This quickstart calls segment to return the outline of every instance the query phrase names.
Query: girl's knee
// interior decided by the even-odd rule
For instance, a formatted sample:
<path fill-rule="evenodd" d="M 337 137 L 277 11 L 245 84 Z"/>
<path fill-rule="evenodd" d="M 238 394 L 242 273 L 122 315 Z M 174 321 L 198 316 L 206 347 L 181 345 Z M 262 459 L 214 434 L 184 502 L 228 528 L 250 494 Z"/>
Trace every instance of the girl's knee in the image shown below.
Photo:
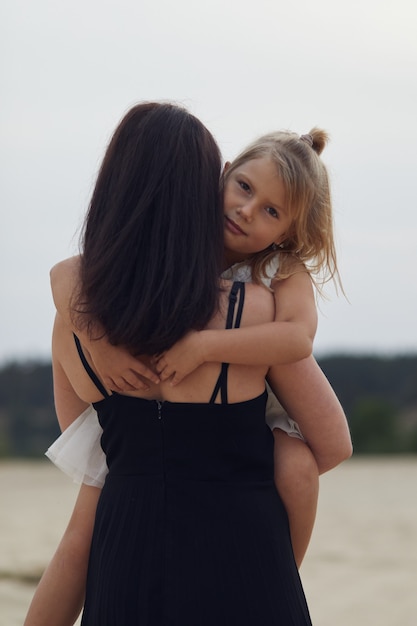
<path fill-rule="evenodd" d="M 310 449 L 305 442 L 299 439 L 290 437 L 282 431 L 278 432 L 274 431 L 275 445 L 275 480 L 279 489 L 294 492 L 302 491 L 312 489 L 316 491 L 318 484 L 318 479 L 319 475 L 316 461 Z"/>

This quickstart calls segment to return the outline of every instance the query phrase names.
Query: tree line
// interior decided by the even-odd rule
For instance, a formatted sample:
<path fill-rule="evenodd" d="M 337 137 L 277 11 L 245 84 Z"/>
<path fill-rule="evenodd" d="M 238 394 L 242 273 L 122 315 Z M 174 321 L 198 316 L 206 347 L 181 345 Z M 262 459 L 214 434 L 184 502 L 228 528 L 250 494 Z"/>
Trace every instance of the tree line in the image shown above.
<path fill-rule="evenodd" d="M 409 355 L 388 357 L 374 356 L 335 355 L 318 358 L 320 365 L 333 387 L 347 415 L 354 445 L 355 454 L 396 454 L 417 452 L 417 355 Z M 50 444 L 59 434 L 53 400 L 52 371 L 50 362 L 31 361 L 27 362 L 10 362 L 0 367 L 0 458 L 41 458 Z"/>

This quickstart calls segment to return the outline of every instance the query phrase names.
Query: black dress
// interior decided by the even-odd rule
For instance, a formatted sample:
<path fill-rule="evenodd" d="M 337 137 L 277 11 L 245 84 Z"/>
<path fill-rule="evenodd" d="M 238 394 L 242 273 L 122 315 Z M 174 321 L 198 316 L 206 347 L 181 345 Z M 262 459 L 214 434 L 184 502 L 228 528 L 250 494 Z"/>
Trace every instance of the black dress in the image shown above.
<path fill-rule="evenodd" d="M 223 367 L 210 403 L 177 403 L 152 401 L 115 394 L 108 395 L 86 361 L 77 341 L 83 363 L 105 398 L 94 404 L 103 430 L 102 447 L 106 453 L 109 471 L 99 500 L 90 557 L 82 626 L 303 626 L 311 623 L 291 546 L 287 516 L 273 481 L 273 436 L 265 421 L 266 392 L 250 401 L 227 404 L 227 363 Z M 238 315 L 234 326 L 239 326 L 244 290 L 244 283 L 234 283 L 231 293 L 227 326 L 232 327 L 237 290 L 241 290 Z M 221 405 L 214 402 L 218 391 L 223 399 Z"/>

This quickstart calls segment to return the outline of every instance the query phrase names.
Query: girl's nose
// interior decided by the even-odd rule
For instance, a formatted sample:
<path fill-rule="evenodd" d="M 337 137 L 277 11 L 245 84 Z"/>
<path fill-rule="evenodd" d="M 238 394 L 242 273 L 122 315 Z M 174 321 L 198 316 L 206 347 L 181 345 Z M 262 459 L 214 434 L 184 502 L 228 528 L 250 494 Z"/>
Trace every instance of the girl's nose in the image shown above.
<path fill-rule="evenodd" d="M 246 202 L 246 203 L 241 205 L 237 210 L 237 212 L 244 220 L 248 222 L 252 221 L 254 212 L 254 208 L 250 202 Z"/>

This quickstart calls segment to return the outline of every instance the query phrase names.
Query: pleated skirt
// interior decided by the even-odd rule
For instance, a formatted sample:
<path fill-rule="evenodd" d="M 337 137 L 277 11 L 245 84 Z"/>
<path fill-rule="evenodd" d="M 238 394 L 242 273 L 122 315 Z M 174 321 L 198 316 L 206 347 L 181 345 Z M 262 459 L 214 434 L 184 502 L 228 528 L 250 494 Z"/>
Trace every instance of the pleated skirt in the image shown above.
<path fill-rule="evenodd" d="M 113 476 L 109 474 L 99 502 L 89 567 L 86 600 L 82 621 L 83 626 L 242 626 L 302 626 L 311 624 L 305 598 L 292 552 L 286 511 L 272 481 L 228 481 L 170 480 L 163 476 Z"/>

